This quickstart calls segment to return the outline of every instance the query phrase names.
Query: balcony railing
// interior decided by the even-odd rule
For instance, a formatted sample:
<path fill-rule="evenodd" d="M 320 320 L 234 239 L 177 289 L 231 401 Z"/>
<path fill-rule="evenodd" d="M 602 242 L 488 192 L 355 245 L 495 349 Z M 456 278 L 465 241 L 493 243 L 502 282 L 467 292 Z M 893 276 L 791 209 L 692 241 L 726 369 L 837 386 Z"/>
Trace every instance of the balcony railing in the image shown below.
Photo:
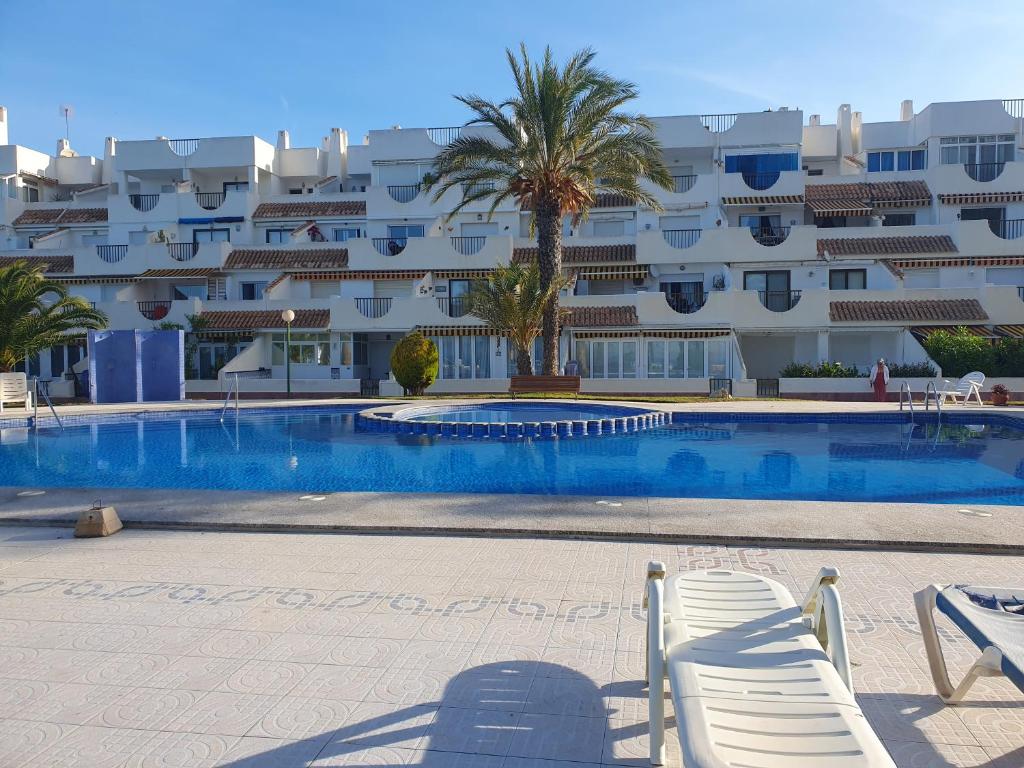
<path fill-rule="evenodd" d="M 408 203 L 415 199 L 419 194 L 421 189 L 421 184 L 416 184 L 407 185 L 387 185 L 387 190 L 392 199 L 400 203 Z"/>
<path fill-rule="evenodd" d="M 664 239 L 671 247 L 680 249 L 692 247 L 700 238 L 702 229 L 684 229 L 682 230 L 662 230 Z"/>
<path fill-rule="evenodd" d="M 1004 108 L 1009 115 L 1016 118 L 1024 118 L 1024 99 L 1004 99 L 1002 103 Z"/>
<path fill-rule="evenodd" d="M 697 175 L 693 174 L 688 175 L 672 176 L 673 190 L 676 193 L 684 193 L 689 191 L 694 185 L 697 179 Z"/>
<path fill-rule="evenodd" d="M 456 252 L 462 255 L 473 255 L 479 252 L 484 246 L 486 242 L 486 236 L 461 236 L 450 238 L 452 245 Z"/>
<path fill-rule="evenodd" d="M 455 297 L 441 297 L 437 298 L 438 305 L 443 313 L 448 317 L 455 318 L 462 317 L 469 313 L 471 304 L 469 296 L 457 296 Z"/>
<path fill-rule="evenodd" d="M 395 256 L 401 253 L 405 248 L 409 239 L 405 237 L 387 237 L 381 238 L 377 238 L 372 238 L 372 243 L 379 254 L 386 256 Z"/>
<path fill-rule="evenodd" d="M 788 238 L 790 231 L 790 227 L 783 227 L 771 227 L 751 228 L 751 234 L 755 241 L 764 246 L 772 247 L 780 244 Z"/>
<path fill-rule="evenodd" d="M 157 321 L 161 320 L 167 316 L 172 306 L 172 302 L 168 300 L 163 301 L 141 301 L 137 302 L 139 311 L 146 319 L 153 321 Z"/>
<path fill-rule="evenodd" d="M 383 317 L 390 310 L 392 302 L 392 298 L 388 297 L 356 298 L 354 300 L 357 309 L 363 316 L 372 319 Z"/>
<path fill-rule="evenodd" d="M 159 201 L 159 194 L 129 194 L 129 201 L 133 208 L 141 212 L 147 212 L 155 208 Z"/>
<path fill-rule="evenodd" d="M 127 255 L 128 249 L 128 245 L 96 245 L 97 256 L 102 260 L 108 263 L 116 263 L 122 261 Z"/>
<path fill-rule="evenodd" d="M 696 312 L 703 307 L 706 301 L 706 295 L 702 289 L 684 293 L 665 293 L 666 303 L 676 312 L 682 314 L 688 314 Z"/>
<path fill-rule="evenodd" d="M 992 181 L 1001 175 L 1005 166 L 1005 162 L 994 162 L 990 163 L 963 164 L 965 171 L 970 178 L 978 182 L 987 182 Z"/>
<path fill-rule="evenodd" d="M 480 182 L 476 183 L 466 183 L 462 184 L 463 197 L 467 197 L 483 193 L 488 194 L 494 192 L 496 187 L 494 182 Z"/>
<path fill-rule="evenodd" d="M 462 128 L 458 126 L 454 127 L 443 127 L 427 128 L 426 130 L 431 141 L 440 146 L 446 146 L 460 137 Z"/>
<path fill-rule="evenodd" d="M 176 243 L 167 243 L 168 253 L 172 259 L 181 262 L 188 261 L 195 257 L 198 251 L 198 244 L 193 242 L 180 242 Z"/>
<path fill-rule="evenodd" d="M 199 146 L 200 139 L 196 138 L 194 139 L 169 139 L 168 143 L 171 149 L 176 155 L 184 157 L 193 154 Z"/>
<path fill-rule="evenodd" d="M 771 311 L 778 312 L 786 312 L 796 306 L 800 299 L 801 294 L 801 290 L 790 290 L 788 291 L 758 291 L 759 298 L 763 306 Z"/>
<path fill-rule="evenodd" d="M 195 194 L 198 205 L 206 210 L 214 210 L 218 208 L 223 204 L 225 197 L 225 193 L 210 193 L 196 192 Z"/>
<path fill-rule="evenodd" d="M 1020 286 L 1017 288 L 1019 297 L 1023 302 L 1024 300 L 1024 286 Z"/>
<path fill-rule="evenodd" d="M 729 114 L 709 114 L 699 115 L 699 119 L 706 129 L 714 133 L 718 133 L 726 131 L 732 128 L 737 118 L 737 113 Z"/>
<path fill-rule="evenodd" d="M 754 173 L 740 172 L 744 182 L 750 189 L 761 191 L 768 189 L 778 182 L 780 175 L 780 171 L 771 171 L 773 172 Z"/>
<path fill-rule="evenodd" d="M 1007 220 L 992 221 L 988 222 L 994 234 L 1004 239 L 1016 239 L 1024 236 L 1024 219 L 1005 219 Z"/>

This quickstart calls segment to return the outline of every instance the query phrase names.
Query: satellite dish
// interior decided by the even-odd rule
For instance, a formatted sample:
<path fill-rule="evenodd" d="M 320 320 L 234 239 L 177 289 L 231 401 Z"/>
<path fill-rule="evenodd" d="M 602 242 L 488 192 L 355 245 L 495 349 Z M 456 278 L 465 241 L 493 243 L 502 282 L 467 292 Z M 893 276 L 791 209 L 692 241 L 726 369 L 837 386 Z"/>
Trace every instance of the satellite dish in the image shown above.
<path fill-rule="evenodd" d="M 66 133 L 65 138 L 69 140 L 69 126 L 70 120 L 74 115 L 74 106 L 68 103 L 62 103 L 59 107 L 58 114 L 65 119 L 66 129 Z"/>

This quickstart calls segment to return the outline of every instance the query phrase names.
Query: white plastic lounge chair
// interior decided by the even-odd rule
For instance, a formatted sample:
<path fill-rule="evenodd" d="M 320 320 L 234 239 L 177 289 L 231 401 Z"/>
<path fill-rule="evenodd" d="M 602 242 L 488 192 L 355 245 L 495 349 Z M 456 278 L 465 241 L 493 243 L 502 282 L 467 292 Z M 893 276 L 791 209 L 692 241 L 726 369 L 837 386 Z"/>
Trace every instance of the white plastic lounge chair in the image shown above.
<path fill-rule="evenodd" d="M 933 680 L 939 696 L 948 704 L 960 703 L 978 678 L 1005 676 L 1024 693 L 1024 589 L 1000 589 L 985 587 L 932 585 L 915 594 L 915 603 Z M 934 620 L 934 613 L 936 609 L 948 617 L 983 653 L 956 687 L 950 681 Z"/>
<path fill-rule="evenodd" d="M 896 768 L 892 760 L 865 718 L 853 695 L 840 600 L 835 587 L 838 571 L 821 569 L 806 600 L 799 606 L 783 585 L 758 575 L 722 570 L 686 572 L 665 579 L 664 564 L 652 561 L 648 567 L 647 591 L 650 730 L 650 757 L 652 765 L 664 765 L 664 680 L 669 679 L 685 768 L 823 768 Z"/>
<path fill-rule="evenodd" d="M 0 413 L 3 413 L 5 404 L 14 403 L 23 403 L 26 410 L 32 409 L 32 398 L 25 373 L 14 372 L 16 373 L 0 373 Z"/>
<path fill-rule="evenodd" d="M 954 383 L 949 380 L 944 380 L 943 386 L 935 394 L 935 398 L 943 405 L 948 397 L 956 404 L 958 396 L 965 406 L 972 396 L 977 400 L 979 405 L 984 405 L 981 396 L 981 390 L 986 378 L 984 373 L 976 371 L 967 374 Z"/>

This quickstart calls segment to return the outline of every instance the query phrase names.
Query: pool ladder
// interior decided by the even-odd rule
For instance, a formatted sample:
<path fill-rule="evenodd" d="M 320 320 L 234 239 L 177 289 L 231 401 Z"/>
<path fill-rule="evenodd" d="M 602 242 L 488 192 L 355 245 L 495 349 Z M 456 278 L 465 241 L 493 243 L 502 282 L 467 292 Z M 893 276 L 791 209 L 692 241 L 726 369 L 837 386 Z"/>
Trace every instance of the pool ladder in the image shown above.
<path fill-rule="evenodd" d="M 41 394 L 44 399 L 59 427 L 62 433 L 64 429 L 61 419 L 56 412 L 48 393 L 48 387 L 40 387 L 39 377 L 33 378 L 34 384 L 33 413 L 32 425 L 37 432 L 39 428 L 38 413 L 39 398 Z"/>
<path fill-rule="evenodd" d="M 925 410 L 929 411 L 929 394 L 930 392 L 935 403 L 939 421 L 941 421 L 942 405 L 941 399 L 938 396 L 936 387 L 933 381 L 929 381 L 926 386 L 925 395 Z"/>
<path fill-rule="evenodd" d="M 237 418 L 239 411 L 239 377 L 237 373 L 235 373 L 233 382 L 229 387 L 220 416 L 221 423 L 223 423 L 226 411 L 231 401 L 232 394 L 234 394 L 235 412 Z"/>
<path fill-rule="evenodd" d="M 904 405 L 904 392 L 906 392 L 906 401 L 909 407 L 911 419 L 911 423 L 914 423 L 914 407 L 910 387 L 908 381 L 903 381 L 900 386 L 899 399 L 899 408 L 902 413 Z"/>

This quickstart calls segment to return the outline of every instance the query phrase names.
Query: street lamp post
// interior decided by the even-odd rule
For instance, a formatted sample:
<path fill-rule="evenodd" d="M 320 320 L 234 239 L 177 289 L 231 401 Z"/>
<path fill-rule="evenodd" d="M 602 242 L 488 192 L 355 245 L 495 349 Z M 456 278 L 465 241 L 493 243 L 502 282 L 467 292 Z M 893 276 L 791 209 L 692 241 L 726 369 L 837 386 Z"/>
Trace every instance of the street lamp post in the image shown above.
<path fill-rule="evenodd" d="M 295 312 L 290 309 L 286 309 L 281 314 L 281 318 L 286 324 L 286 346 L 285 350 L 286 366 L 286 395 L 290 400 L 291 392 L 290 354 L 291 332 L 291 324 L 295 318 Z"/>

